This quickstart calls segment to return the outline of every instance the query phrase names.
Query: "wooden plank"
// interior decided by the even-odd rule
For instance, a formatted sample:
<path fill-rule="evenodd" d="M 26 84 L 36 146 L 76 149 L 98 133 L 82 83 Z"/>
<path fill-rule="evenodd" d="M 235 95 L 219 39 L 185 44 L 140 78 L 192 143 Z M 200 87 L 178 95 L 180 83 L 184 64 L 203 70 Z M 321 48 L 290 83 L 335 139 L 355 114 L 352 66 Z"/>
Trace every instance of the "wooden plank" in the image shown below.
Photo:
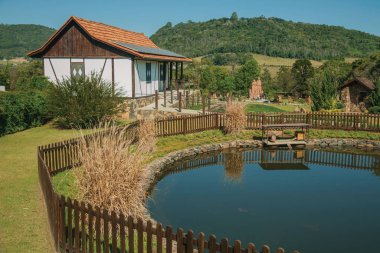
<path fill-rule="evenodd" d="M 88 207 L 89 210 L 88 221 L 89 219 L 88 223 L 89 239 L 88 237 L 89 245 L 89 252 L 94 252 L 94 234 L 93 221 L 95 212 L 94 211 L 92 206 L 90 204 Z"/>
<path fill-rule="evenodd" d="M 66 240 L 66 203 L 65 198 L 62 194 L 60 202 L 61 212 L 61 247 L 64 252 L 66 252 L 66 245 L 67 247 Z"/>
<path fill-rule="evenodd" d="M 152 239 L 152 233 L 153 235 L 152 226 L 152 222 L 149 220 L 148 220 L 146 229 L 147 239 L 147 253 L 152 253 L 153 250 L 152 245 L 153 244 Z"/>
<path fill-rule="evenodd" d="M 158 253 L 162 253 L 162 239 L 163 241 L 162 227 L 161 223 L 157 223 L 156 226 L 156 233 L 157 247 L 156 252 Z"/>
<path fill-rule="evenodd" d="M 172 228 L 171 226 L 167 226 L 166 229 L 165 233 L 166 243 L 166 253 L 172 253 Z"/>
<path fill-rule="evenodd" d="M 197 241 L 198 253 L 204 253 L 205 241 L 205 237 L 204 233 L 200 232 L 202 233 L 199 233 L 198 239 Z"/>
<path fill-rule="evenodd" d="M 137 226 L 138 240 L 138 253 L 144 253 L 144 248 L 143 231 L 143 223 L 142 218 L 141 220 L 139 217 Z"/>
<path fill-rule="evenodd" d="M 97 253 L 101 253 L 101 215 L 100 208 L 98 207 L 96 207 L 95 221 L 96 239 L 96 251 Z"/>
<path fill-rule="evenodd" d="M 68 205 L 68 249 L 69 253 L 72 253 L 73 251 L 73 245 L 72 226 L 72 211 L 73 213 L 72 206 L 72 201 L 69 197 L 67 201 Z"/>
<path fill-rule="evenodd" d="M 193 253 L 193 231 L 191 230 L 189 230 L 186 236 L 186 253 Z"/>
<path fill-rule="evenodd" d="M 86 253 L 87 251 L 86 231 L 86 219 L 85 206 L 84 202 L 81 202 L 81 211 L 80 215 L 81 221 L 81 251 L 82 253 Z"/>
<path fill-rule="evenodd" d="M 112 253 L 117 253 L 117 234 L 118 230 L 117 229 L 117 216 L 115 212 L 113 210 L 111 213 L 111 229 L 112 247 Z"/>
<path fill-rule="evenodd" d="M 208 246 L 209 253 L 216 253 L 216 236 L 214 235 L 212 235 L 209 237 Z"/>
<path fill-rule="evenodd" d="M 119 217 L 120 231 L 120 253 L 126 253 L 126 240 L 125 242 L 126 237 L 126 233 L 125 229 L 126 223 L 125 217 L 123 213 L 121 213 Z"/>
<path fill-rule="evenodd" d="M 184 237 L 183 233 L 183 229 L 179 228 L 178 227 L 176 236 L 177 244 L 177 253 L 183 253 L 184 251 L 184 245 L 183 241 Z"/>
<path fill-rule="evenodd" d="M 128 253 L 133 253 L 134 251 L 134 234 L 133 223 L 133 219 L 130 215 L 128 218 Z"/>
<path fill-rule="evenodd" d="M 103 244 L 103 252 L 105 253 L 109 253 L 109 223 L 110 219 L 109 218 L 108 211 L 104 209 L 102 210 L 103 226 L 104 237 L 103 239 L 104 243 Z"/>
<path fill-rule="evenodd" d="M 233 253 L 241 253 L 241 249 L 242 249 L 241 245 L 241 241 L 240 240 L 236 240 L 234 244 L 234 246 Z"/>

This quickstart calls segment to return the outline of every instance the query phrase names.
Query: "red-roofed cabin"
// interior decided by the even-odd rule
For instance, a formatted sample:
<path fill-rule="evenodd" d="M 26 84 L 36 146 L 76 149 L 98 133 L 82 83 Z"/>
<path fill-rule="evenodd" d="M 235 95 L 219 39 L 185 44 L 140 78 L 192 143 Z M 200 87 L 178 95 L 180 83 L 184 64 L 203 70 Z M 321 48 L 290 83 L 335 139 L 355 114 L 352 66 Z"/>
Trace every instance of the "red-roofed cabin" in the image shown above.
<path fill-rule="evenodd" d="M 170 83 L 167 81 L 172 79 L 173 68 L 175 68 L 175 74 L 176 78 L 182 79 L 183 74 L 183 62 L 191 62 L 191 59 L 170 51 L 162 49 L 156 45 L 147 37 L 143 34 L 130 31 L 73 16 L 69 18 L 63 26 L 40 48 L 27 54 L 33 58 L 43 58 L 44 68 L 44 74 L 52 81 L 57 83 L 63 79 L 72 76 L 78 77 L 79 76 L 90 75 L 93 71 L 100 75 L 102 79 L 112 82 L 115 88 L 120 91 L 122 96 L 134 98 L 149 96 L 154 94 L 156 90 L 163 91 L 164 87 L 168 90 Z"/>

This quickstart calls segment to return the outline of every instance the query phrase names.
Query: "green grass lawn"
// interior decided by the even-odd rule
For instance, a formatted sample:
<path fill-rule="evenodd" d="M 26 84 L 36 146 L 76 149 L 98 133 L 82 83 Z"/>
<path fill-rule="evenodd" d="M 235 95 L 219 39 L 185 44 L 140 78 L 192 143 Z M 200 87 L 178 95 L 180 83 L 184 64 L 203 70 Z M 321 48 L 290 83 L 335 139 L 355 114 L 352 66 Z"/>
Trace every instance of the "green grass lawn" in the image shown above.
<path fill-rule="evenodd" d="M 48 229 L 47 216 L 39 187 L 37 171 L 37 146 L 71 138 L 77 136 L 78 132 L 74 130 L 57 130 L 50 125 L 46 125 L 14 134 L 5 136 L 0 138 L 0 152 L 1 156 L 0 169 L 0 252 L 52 252 L 53 248 Z M 223 142 L 236 139 L 247 139 L 260 136 L 260 131 L 245 131 L 237 136 L 225 135 L 220 130 L 214 130 L 194 134 L 173 136 L 164 138 L 159 138 L 156 150 L 152 155 L 152 160 L 165 155 L 173 151 L 200 145 Z M 337 137 L 356 138 L 362 138 L 380 140 L 380 133 L 332 130 L 311 130 L 309 138 Z M 58 191 L 74 198 L 76 194 L 73 184 L 74 179 L 72 171 L 68 171 L 59 174 L 53 178 L 54 184 Z"/>
<path fill-rule="evenodd" d="M 53 247 L 48 230 L 47 215 L 43 203 L 38 181 L 37 166 L 37 146 L 71 138 L 76 134 L 76 131 L 70 130 L 57 130 L 50 125 L 46 125 L 14 134 L 5 136 L 0 138 L 0 152 L 1 156 L 0 169 L 0 252 L 53 252 Z"/>

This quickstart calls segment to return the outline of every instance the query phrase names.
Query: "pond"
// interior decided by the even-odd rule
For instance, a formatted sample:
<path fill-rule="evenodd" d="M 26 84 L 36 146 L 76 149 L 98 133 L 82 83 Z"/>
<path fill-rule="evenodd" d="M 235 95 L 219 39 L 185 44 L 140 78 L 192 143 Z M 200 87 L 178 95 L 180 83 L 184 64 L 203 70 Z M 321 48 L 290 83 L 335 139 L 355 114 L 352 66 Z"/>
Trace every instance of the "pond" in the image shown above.
<path fill-rule="evenodd" d="M 272 150 L 258 149 L 241 151 L 233 150 L 221 153 L 212 153 L 173 165 L 170 173 L 162 174 L 152 190 L 148 205 L 152 218 L 164 224 L 182 228 L 186 230 L 191 229 L 196 233 L 203 232 L 207 235 L 215 234 L 218 240 L 226 236 L 230 241 L 240 239 L 246 249 L 247 242 L 253 242 L 258 248 L 267 243 L 272 249 L 282 246 L 289 252 L 295 250 L 308 253 L 353 252 L 379 253 L 380 217 L 380 153 L 374 151 L 370 152 L 351 150 Z"/>

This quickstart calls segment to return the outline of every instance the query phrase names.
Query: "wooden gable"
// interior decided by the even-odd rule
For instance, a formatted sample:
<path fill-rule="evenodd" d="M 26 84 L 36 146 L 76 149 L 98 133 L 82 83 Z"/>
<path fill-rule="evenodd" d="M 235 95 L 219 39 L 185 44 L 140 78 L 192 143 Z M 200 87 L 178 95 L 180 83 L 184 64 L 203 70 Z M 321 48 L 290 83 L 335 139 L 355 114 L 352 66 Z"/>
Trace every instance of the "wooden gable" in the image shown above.
<path fill-rule="evenodd" d="M 72 22 L 63 29 L 47 48 L 38 55 L 38 57 L 79 57 L 77 58 L 86 57 L 106 57 L 110 58 L 125 57 L 131 57 L 131 55 L 127 53 L 104 44 L 93 39 L 84 32 L 82 28 L 78 26 L 75 22 Z"/>

